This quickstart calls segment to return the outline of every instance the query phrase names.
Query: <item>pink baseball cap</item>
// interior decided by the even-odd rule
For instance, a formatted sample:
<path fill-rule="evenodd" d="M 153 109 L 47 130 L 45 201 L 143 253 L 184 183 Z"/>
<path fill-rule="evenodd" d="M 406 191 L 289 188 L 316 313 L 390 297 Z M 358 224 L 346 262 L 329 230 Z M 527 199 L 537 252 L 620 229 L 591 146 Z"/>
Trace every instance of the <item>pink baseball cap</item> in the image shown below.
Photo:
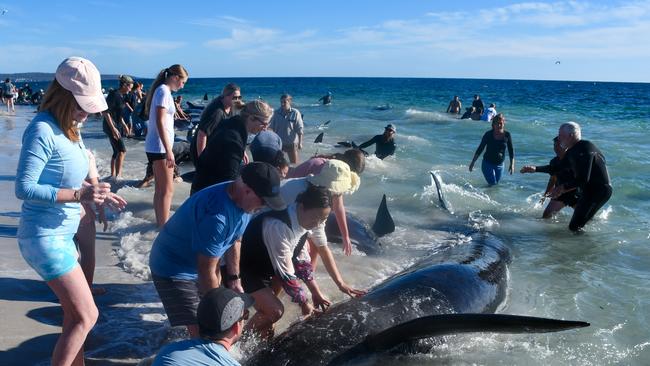
<path fill-rule="evenodd" d="M 88 113 L 97 113 L 109 109 L 101 90 L 101 80 L 99 71 L 91 61 L 80 57 L 68 57 L 58 66 L 55 77 L 61 86 L 72 93 L 80 107 Z"/>

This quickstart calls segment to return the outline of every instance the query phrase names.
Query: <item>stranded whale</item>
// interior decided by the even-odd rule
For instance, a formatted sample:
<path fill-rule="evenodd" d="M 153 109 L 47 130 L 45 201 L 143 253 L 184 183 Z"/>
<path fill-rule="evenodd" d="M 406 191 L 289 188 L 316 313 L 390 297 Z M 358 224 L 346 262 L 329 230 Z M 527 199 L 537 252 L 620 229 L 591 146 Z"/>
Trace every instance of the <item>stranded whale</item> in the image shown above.
<path fill-rule="evenodd" d="M 589 323 L 493 314 L 503 302 L 506 296 L 507 280 L 507 265 L 510 260 L 508 248 L 497 238 L 487 233 L 480 232 L 472 235 L 470 243 L 453 246 L 434 254 L 412 267 L 388 279 L 360 298 L 354 298 L 331 307 L 327 312 L 293 325 L 285 332 L 276 337 L 246 361 L 246 365 L 338 365 L 358 358 L 369 352 L 375 352 L 389 349 L 401 343 L 424 337 L 465 332 L 497 331 L 514 333 L 556 331 L 587 326 Z"/>

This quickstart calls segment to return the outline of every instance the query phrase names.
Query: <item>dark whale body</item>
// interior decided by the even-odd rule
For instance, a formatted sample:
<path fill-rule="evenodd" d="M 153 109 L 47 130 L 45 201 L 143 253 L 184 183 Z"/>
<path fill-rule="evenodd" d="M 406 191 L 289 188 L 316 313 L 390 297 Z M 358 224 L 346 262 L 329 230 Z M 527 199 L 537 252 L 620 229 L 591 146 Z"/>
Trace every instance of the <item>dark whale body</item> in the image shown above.
<path fill-rule="evenodd" d="M 534 332 L 559 330 L 587 326 L 587 323 L 493 314 L 504 301 L 507 287 L 507 265 L 510 260 L 509 250 L 500 240 L 487 233 L 475 233 L 470 243 L 454 246 L 431 256 L 412 267 L 390 278 L 374 288 L 365 296 L 349 300 L 331 307 L 326 313 L 293 325 L 246 361 L 246 365 L 318 365 L 339 364 L 369 351 L 381 350 L 409 340 L 403 334 L 414 334 L 416 338 L 422 338 L 427 334 L 436 335 L 470 331 Z M 516 319 L 510 324 L 505 318 Z"/>

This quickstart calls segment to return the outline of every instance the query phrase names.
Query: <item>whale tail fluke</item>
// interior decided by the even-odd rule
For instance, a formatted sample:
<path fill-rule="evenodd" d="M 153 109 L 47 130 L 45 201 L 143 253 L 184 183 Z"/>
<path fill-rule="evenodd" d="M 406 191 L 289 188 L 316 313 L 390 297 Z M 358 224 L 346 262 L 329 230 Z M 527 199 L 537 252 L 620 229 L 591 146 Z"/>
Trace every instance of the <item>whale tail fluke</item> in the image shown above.
<path fill-rule="evenodd" d="M 386 201 L 386 195 L 384 194 L 376 215 L 375 221 L 372 227 L 373 232 L 379 237 L 383 236 L 390 233 L 394 232 L 395 226 L 393 219 L 388 209 Z"/>
<path fill-rule="evenodd" d="M 449 211 L 448 205 L 447 205 L 443 194 L 441 181 L 437 173 L 433 171 L 429 171 L 432 179 L 432 183 L 435 184 L 440 205 L 443 209 Z"/>
<path fill-rule="evenodd" d="M 397 325 L 374 335 L 370 335 L 361 343 L 351 348 L 331 361 L 328 365 L 339 365 L 366 355 L 391 349 L 403 343 L 429 337 L 472 332 L 491 332 L 516 334 L 521 333 L 543 333 L 554 332 L 590 326 L 588 322 L 500 314 L 444 314 L 419 318 Z"/>
<path fill-rule="evenodd" d="M 321 143 L 323 140 L 324 132 L 321 132 L 316 138 L 314 141 L 314 143 Z"/>

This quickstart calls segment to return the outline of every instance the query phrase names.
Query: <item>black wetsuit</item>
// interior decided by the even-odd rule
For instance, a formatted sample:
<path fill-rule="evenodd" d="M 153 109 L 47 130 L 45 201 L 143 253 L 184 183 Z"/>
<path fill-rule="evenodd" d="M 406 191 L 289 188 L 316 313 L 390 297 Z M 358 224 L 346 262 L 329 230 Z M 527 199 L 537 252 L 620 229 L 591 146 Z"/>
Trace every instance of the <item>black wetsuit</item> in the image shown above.
<path fill-rule="evenodd" d="M 600 150 L 592 143 L 586 140 L 582 140 L 578 142 L 566 152 L 565 158 L 573 174 L 573 181 L 564 184 L 565 189 L 578 188 L 580 197 L 576 205 L 569 227 L 573 231 L 577 231 L 583 227 L 611 197 L 612 191 L 609 175 L 607 170 L 605 158 Z"/>
<path fill-rule="evenodd" d="M 376 149 L 375 154 L 378 158 L 383 159 L 386 157 L 394 154 L 396 148 L 394 140 L 392 138 L 386 141 L 383 134 L 375 136 L 370 140 L 359 145 L 359 148 L 362 149 L 376 143 Z"/>
<path fill-rule="evenodd" d="M 199 157 L 196 166 L 196 174 L 193 180 L 191 190 L 191 194 L 211 185 L 235 179 L 239 176 L 240 167 L 246 146 L 248 136 L 245 121 L 241 116 L 235 116 L 221 122 L 219 126 L 208 140 L 205 149 Z"/>
<path fill-rule="evenodd" d="M 541 166 L 536 166 L 536 172 L 547 173 L 552 176 L 556 176 L 556 186 L 562 185 L 572 181 L 573 179 L 573 173 L 568 163 L 567 159 L 561 159 L 556 156 L 549 163 L 549 165 Z M 574 207 L 578 200 L 578 192 L 574 189 L 573 191 L 567 192 L 556 198 L 554 200 L 560 201 L 567 206 Z"/>
<path fill-rule="evenodd" d="M 499 140 L 494 138 L 493 130 L 488 130 L 484 135 L 475 153 L 477 156 L 481 154 L 484 148 L 486 149 L 483 159 L 495 165 L 501 165 L 505 159 L 505 151 L 507 147 L 510 160 L 512 161 L 514 154 L 514 150 L 510 133 L 508 131 L 504 131 L 504 138 Z"/>

